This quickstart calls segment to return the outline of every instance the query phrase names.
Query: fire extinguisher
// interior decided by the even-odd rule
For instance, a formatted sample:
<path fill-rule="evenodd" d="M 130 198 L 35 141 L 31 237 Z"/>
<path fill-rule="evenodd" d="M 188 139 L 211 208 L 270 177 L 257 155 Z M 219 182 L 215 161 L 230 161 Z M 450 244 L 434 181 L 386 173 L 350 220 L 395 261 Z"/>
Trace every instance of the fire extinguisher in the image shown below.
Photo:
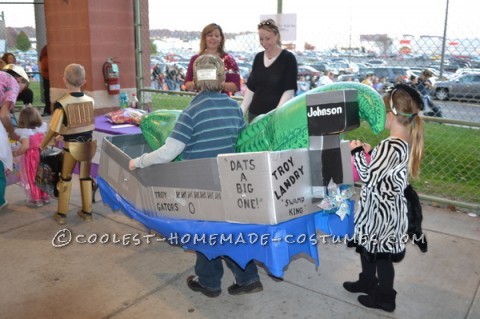
<path fill-rule="evenodd" d="M 116 95 L 120 93 L 119 72 L 119 68 L 117 63 L 110 57 L 109 57 L 105 63 L 103 65 L 103 73 L 105 84 L 107 88 L 108 93 L 111 95 Z"/>

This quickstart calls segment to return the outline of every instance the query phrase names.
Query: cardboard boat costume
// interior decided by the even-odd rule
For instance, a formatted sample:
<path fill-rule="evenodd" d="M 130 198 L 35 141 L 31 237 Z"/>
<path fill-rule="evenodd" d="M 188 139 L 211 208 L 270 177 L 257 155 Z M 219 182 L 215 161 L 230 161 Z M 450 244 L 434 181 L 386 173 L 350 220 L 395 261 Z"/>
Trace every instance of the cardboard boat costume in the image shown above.
<path fill-rule="evenodd" d="M 241 133 L 237 141 L 237 153 L 220 155 L 216 158 L 171 162 L 133 171 L 128 170 L 129 160 L 156 149 L 169 134 L 169 119 L 175 120 L 177 114 L 167 114 L 162 111 L 144 116 L 140 125 L 144 134 L 111 136 L 103 139 L 98 181 L 103 201 L 114 209 L 121 209 L 127 215 L 163 235 L 175 233 L 181 238 L 200 232 L 214 234 L 221 230 L 231 233 L 268 233 L 273 235 L 291 231 L 314 236 L 317 229 L 329 234 L 340 236 L 351 235 L 353 230 L 353 200 L 344 197 L 343 203 L 351 214 L 348 218 L 338 217 L 337 208 L 328 209 L 318 206 L 329 194 L 325 191 L 330 180 L 340 185 L 353 183 L 348 142 L 340 141 L 339 133 L 359 127 L 359 117 L 368 121 L 375 134 L 383 129 L 385 121 L 385 107 L 379 94 L 365 85 L 354 83 L 335 84 L 312 90 L 287 102 L 284 106 L 269 113 L 258 117 Z M 263 262 L 272 274 L 281 276 L 291 257 L 299 253 L 306 253 L 318 262 L 317 248 L 307 242 L 301 245 L 273 243 L 264 246 L 236 245 L 213 245 L 188 242 L 182 244 L 182 248 L 199 251 L 211 259 L 225 254 L 242 266 L 254 259 Z M 142 127 L 147 127 L 155 130 L 162 126 L 168 130 L 160 134 L 144 131 Z M 147 125 L 147 121 L 160 121 L 163 125 Z"/>

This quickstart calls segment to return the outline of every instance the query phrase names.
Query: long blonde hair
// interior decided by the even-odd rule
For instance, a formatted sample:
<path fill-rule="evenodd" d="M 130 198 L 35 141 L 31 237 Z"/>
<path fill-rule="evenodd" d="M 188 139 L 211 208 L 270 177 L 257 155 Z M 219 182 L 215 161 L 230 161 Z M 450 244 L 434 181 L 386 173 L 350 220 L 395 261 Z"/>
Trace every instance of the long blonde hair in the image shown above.
<path fill-rule="evenodd" d="M 423 101 L 419 93 L 414 89 L 407 85 L 401 84 L 397 84 L 389 93 L 385 94 L 383 98 L 388 112 L 393 112 L 398 122 L 403 126 L 408 127 L 410 152 L 409 156 L 408 169 L 409 173 L 412 178 L 418 178 L 420 171 L 420 164 L 423 156 L 424 144 L 424 125 L 419 113 L 423 106 Z"/>
<path fill-rule="evenodd" d="M 207 35 L 215 30 L 219 30 L 222 39 L 218 48 L 218 52 L 221 57 L 225 54 L 224 49 L 225 39 L 224 34 L 222 29 L 219 25 L 215 23 L 211 23 L 204 27 L 201 34 L 200 46 L 199 55 L 204 54 L 207 47 L 206 39 Z"/>

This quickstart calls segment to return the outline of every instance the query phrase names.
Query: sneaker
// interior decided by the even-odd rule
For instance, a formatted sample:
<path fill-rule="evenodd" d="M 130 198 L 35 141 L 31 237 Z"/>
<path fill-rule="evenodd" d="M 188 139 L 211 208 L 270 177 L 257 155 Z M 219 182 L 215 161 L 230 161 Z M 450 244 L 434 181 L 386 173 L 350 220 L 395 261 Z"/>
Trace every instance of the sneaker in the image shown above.
<path fill-rule="evenodd" d="M 8 202 L 6 199 L 5 202 L 1 205 L 0 206 L 0 210 L 6 207 L 7 207 L 8 203 Z"/>
<path fill-rule="evenodd" d="M 191 290 L 196 292 L 200 292 L 206 296 L 212 298 L 217 297 L 221 294 L 221 290 L 215 291 L 210 290 L 200 285 L 198 281 L 198 277 L 196 276 L 188 276 L 186 282 L 187 280 L 187 285 Z"/>
<path fill-rule="evenodd" d="M 39 207 L 43 206 L 43 201 L 39 200 L 38 201 L 36 200 L 28 200 L 27 203 L 28 206 L 33 207 Z"/>
<path fill-rule="evenodd" d="M 66 215 L 61 213 L 57 213 L 59 212 L 55 213 L 53 217 L 54 217 L 54 219 L 59 225 L 63 225 L 66 224 Z"/>
<path fill-rule="evenodd" d="M 236 283 L 235 283 L 229 287 L 228 288 L 228 293 L 231 295 L 239 295 L 253 293 L 259 292 L 263 290 L 263 286 L 261 282 L 257 281 L 250 284 L 245 285 L 241 286 Z"/>
<path fill-rule="evenodd" d="M 90 212 L 84 212 L 83 210 L 79 210 L 77 213 L 83 220 L 87 222 L 91 222 L 93 220 L 92 217 L 92 213 Z"/>
<path fill-rule="evenodd" d="M 285 280 L 281 277 L 278 277 L 274 275 L 270 274 L 268 274 L 269 277 L 276 282 L 281 282 Z"/>

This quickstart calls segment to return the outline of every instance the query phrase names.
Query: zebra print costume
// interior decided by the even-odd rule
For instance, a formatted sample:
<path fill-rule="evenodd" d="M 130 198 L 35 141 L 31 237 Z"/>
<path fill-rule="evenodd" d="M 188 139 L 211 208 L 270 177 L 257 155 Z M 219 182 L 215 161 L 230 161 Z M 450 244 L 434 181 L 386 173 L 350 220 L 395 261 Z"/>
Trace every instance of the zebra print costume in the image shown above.
<path fill-rule="evenodd" d="M 406 234 L 408 226 L 407 211 L 407 205 L 403 190 L 408 186 L 408 170 L 409 148 L 408 143 L 398 138 L 390 137 L 379 143 L 373 150 L 370 163 L 367 163 L 362 147 L 351 150 L 360 179 L 363 183 L 358 207 L 354 218 L 355 230 L 353 245 L 357 247 L 357 252 L 364 254 L 368 260 L 385 259 L 397 262 L 403 259 L 405 252 L 405 245 L 408 238 Z"/>

